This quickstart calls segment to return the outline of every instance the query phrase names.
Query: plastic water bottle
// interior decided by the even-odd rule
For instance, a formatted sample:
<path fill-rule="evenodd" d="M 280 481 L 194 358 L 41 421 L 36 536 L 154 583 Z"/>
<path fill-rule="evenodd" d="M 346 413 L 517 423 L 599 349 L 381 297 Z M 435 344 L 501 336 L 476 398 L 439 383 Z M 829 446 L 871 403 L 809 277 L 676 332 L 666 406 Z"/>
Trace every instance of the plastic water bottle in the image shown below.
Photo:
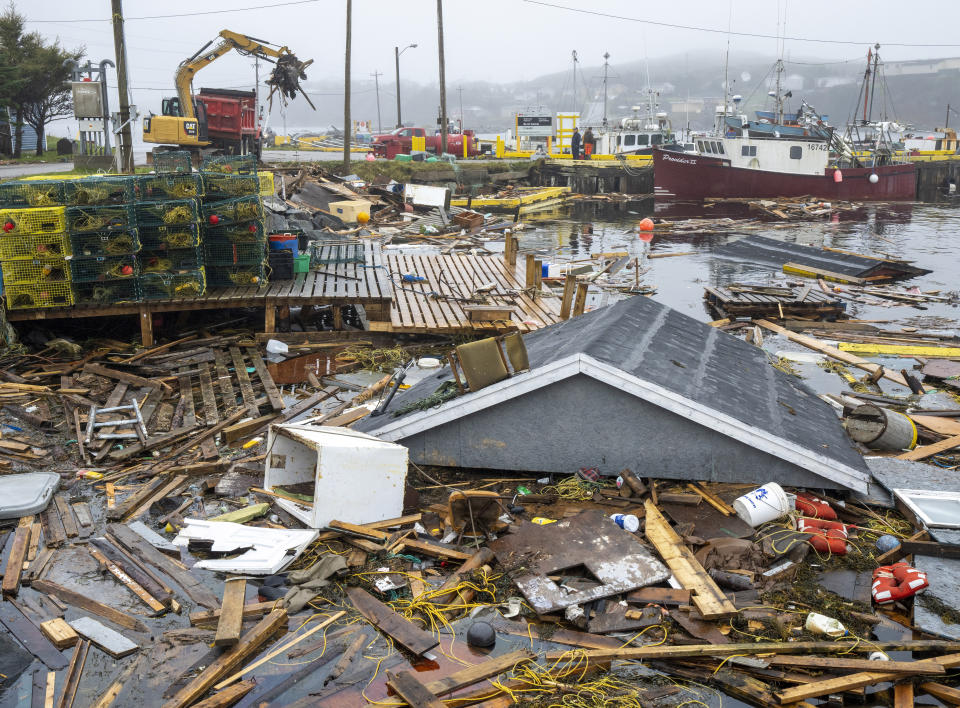
<path fill-rule="evenodd" d="M 610 517 L 619 527 L 629 532 L 634 533 L 639 530 L 639 518 L 633 515 L 613 514 Z"/>

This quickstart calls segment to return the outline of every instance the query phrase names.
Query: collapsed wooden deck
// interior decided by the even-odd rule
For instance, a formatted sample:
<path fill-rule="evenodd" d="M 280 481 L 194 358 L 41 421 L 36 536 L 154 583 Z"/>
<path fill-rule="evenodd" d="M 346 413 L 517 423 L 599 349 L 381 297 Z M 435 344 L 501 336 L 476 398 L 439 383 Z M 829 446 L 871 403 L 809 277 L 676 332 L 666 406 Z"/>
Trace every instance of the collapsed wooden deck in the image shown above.
<path fill-rule="evenodd" d="M 847 307 L 844 302 L 825 293 L 814 286 L 806 286 L 797 290 L 787 287 L 754 287 L 731 285 L 724 287 L 705 287 L 704 297 L 708 304 L 722 317 L 778 317 L 791 316 L 821 318 L 825 317 L 832 318 L 841 317 Z"/>
<path fill-rule="evenodd" d="M 260 308 L 264 309 L 264 332 L 274 332 L 277 308 L 331 306 L 333 313 L 334 329 L 342 328 L 342 306 L 363 307 L 371 331 L 390 332 L 464 334 L 532 330 L 559 320 L 557 309 L 551 302 L 533 298 L 523 291 L 524 286 L 500 256 L 446 255 L 385 255 L 379 243 L 368 242 L 361 245 L 363 262 L 329 263 L 289 280 L 275 281 L 264 287 L 209 288 L 204 296 L 96 305 L 80 304 L 69 307 L 7 310 L 7 319 L 13 322 L 93 317 L 138 316 L 144 345 L 153 343 L 152 314 L 206 310 Z M 512 307 L 514 313 L 509 320 L 472 322 L 462 307 L 478 302 Z M 425 282 L 405 283 L 401 280 L 403 273 L 426 278 Z"/>

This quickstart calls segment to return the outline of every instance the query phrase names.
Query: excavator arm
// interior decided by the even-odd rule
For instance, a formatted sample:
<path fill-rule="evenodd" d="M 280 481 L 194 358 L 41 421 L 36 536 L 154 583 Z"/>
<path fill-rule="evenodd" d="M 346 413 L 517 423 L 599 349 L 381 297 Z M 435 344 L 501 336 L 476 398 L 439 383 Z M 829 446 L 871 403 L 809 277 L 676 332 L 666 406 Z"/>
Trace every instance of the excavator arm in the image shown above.
<path fill-rule="evenodd" d="M 259 57 L 276 65 L 267 83 L 271 86 L 270 99 L 272 104 L 273 93 L 279 91 L 284 100 L 288 96 L 293 99 L 298 91 L 303 93 L 298 80 L 306 79 L 305 70 L 313 61 L 300 62 L 294 54 L 285 46 L 275 49 L 262 40 L 258 40 L 239 33 L 224 30 L 219 33 L 220 40 L 213 48 L 207 51 L 213 42 L 209 42 L 194 55 L 180 64 L 175 75 L 176 88 L 183 117 L 189 119 L 196 119 L 196 112 L 193 100 L 192 82 L 196 73 L 234 49 L 244 55 Z M 304 92 L 304 96 L 313 108 L 312 103 Z"/>

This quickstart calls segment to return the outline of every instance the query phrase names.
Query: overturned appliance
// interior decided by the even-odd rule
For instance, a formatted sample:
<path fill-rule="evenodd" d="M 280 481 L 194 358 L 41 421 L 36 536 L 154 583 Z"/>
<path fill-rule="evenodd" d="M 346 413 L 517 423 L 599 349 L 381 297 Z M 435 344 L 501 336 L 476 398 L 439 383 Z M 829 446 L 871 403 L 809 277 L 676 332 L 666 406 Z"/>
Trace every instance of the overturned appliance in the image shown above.
<path fill-rule="evenodd" d="M 568 474 L 582 467 L 596 467 L 602 474 L 615 475 L 625 468 L 653 477 L 761 484 L 773 479 L 790 486 L 868 491 L 869 472 L 829 406 L 810 391 L 800 379 L 773 368 L 762 350 L 650 299 L 634 297 L 523 336 L 530 370 L 501 371 L 463 395 L 439 397 L 437 391 L 450 389 L 454 374 L 446 367 L 396 397 L 390 414 L 359 421 L 354 428 L 408 447 L 413 462 L 444 466 Z"/>
<path fill-rule="evenodd" d="M 408 457 L 407 448 L 345 428 L 298 423 L 271 426 L 268 439 L 264 486 L 267 490 L 278 494 L 277 502 L 279 506 L 311 528 L 325 528 L 332 519 L 360 525 L 402 516 Z"/>

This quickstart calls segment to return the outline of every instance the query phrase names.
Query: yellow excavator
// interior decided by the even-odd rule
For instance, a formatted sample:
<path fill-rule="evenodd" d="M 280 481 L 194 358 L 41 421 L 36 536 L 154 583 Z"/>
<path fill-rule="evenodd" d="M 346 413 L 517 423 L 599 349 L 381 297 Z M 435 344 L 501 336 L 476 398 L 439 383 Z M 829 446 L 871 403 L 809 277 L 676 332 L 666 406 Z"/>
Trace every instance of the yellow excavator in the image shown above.
<path fill-rule="evenodd" d="M 177 149 L 187 149 L 195 153 L 260 154 L 261 137 L 257 117 L 256 92 L 204 88 L 194 97 L 193 80 L 197 72 L 233 50 L 247 56 L 258 57 L 275 65 L 266 83 L 270 87 L 269 98 L 271 109 L 274 94 L 278 94 L 283 102 L 301 93 L 312 108 L 316 109 L 299 84 L 306 79 L 305 70 L 313 61 L 302 62 L 285 46 L 275 48 L 268 42 L 223 29 L 219 34 L 219 42 L 208 50 L 215 40 L 208 43 L 192 56 L 180 64 L 175 75 L 177 98 L 163 98 L 161 115 L 151 114 L 143 120 L 143 141 Z"/>

